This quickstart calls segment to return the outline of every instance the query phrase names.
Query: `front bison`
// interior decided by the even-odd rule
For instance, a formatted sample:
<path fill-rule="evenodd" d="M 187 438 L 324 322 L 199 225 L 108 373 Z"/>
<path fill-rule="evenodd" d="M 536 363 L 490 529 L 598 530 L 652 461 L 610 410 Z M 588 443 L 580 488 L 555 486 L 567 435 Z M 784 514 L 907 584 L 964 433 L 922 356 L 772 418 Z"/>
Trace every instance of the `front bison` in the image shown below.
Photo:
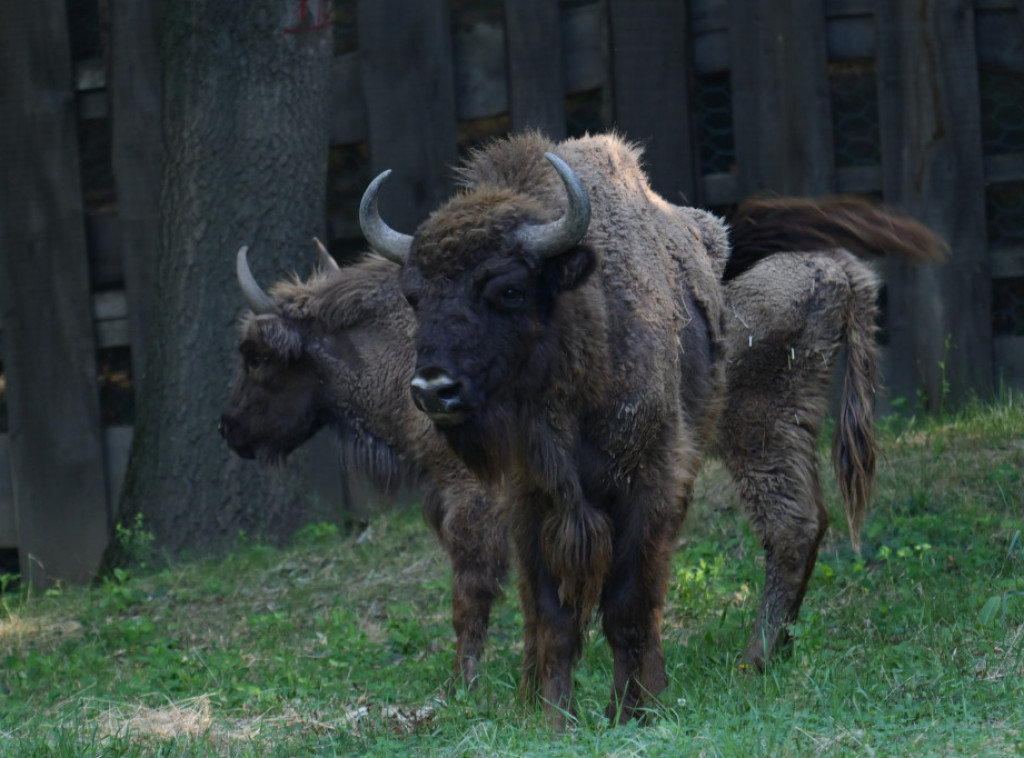
<path fill-rule="evenodd" d="M 376 213 L 376 193 L 386 173 L 368 187 L 361 213 L 368 240 L 379 252 L 407 260 L 401 278 L 402 290 L 418 317 L 417 358 L 411 389 L 416 402 L 475 473 L 508 489 L 507 521 L 520 565 L 519 586 L 525 625 L 523 688 L 528 695 L 538 687 L 553 722 L 572 709 L 572 669 L 580 654 L 585 625 L 597 607 L 614 657 L 614 678 L 607 716 L 624 722 L 667 684 L 659 632 L 672 542 L 690 502 L 694 478 L 722 405 L 725 363 L 720 279 L 728 250 L 725 226 L 709 214 L 670 205 L 649 188 L 634 148 L 613 136 L 587 137 L 555 145 L 534 133 L 495 143 L 474 155 L 462 169 L 463 190 L 430 216 L 411 238 L 387 228 Z"/>

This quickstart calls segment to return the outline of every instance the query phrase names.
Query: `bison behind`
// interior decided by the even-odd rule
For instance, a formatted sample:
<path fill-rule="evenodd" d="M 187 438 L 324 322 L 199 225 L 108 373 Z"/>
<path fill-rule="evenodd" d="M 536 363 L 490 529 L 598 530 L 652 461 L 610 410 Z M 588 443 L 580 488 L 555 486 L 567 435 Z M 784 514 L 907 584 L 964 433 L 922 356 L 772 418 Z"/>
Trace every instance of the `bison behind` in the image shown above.
<path fill-rule="evenodd" d="M 334 431 L 352 468 L 364 472 L 385 491 L 407 478 L 420 484 L 424 514 L 450 558 L 453 570 L 453 620 L 457 641 L 455 678 L 473 684 L 485 641 L 490 610 L 506 576 L 508 551 L 504 531 L 496 524 L 493 503 L 479 482 L 446 449 L 427 421 L 413 406 L 407 389 L 414 362 L 412 317 L 397 288 L 397 265 L 372 256 L 341 271 L 321 247 L 322 271 L 305 283 L 280 283 L 264 293 L 250 274 L 244 248 L 238 255 L 238 280 L 253 312 L 242 319 L 241 369 L 221 421 L 221 432 L 236 453 L 268 464 L 279 461 L 326 424 Z"/>

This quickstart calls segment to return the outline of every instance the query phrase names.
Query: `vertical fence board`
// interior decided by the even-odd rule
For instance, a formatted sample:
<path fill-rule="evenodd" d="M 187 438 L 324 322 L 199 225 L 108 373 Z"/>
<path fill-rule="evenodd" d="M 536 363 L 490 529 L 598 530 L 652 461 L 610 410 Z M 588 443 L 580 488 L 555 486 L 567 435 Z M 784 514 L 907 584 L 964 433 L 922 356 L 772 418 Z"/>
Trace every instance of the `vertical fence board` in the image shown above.
<path fill-rule="evenodd" d="M 5 176 L 0 186 L 0 300 L 2 304 L 7 388 L 10 465 L 22 571 L 39 588 L 55 580 L 85 581 L 91 578 L 106 544 L 109 522 L 105 493 L 103 444 L 101 435 L 92 319 L 66 12 L 65 3 L 49 0 L 34 5 L 31 14 L 12 4 L 4 4 L 0 17 L 0 161 Z"/>
<path fill-rule="evenodd" d="M 145 367 L 145 352 L 150 321 L 150 309 L 155 299 L 156 271 L 160 234 L 160 197 L 163 155 L 161 133 L 162 87 L 161 83 L 160 28 L 162 0 L 112 0 L 112 51 L 110 96 L 112 115 L 112 163 L 117 190 L 122 262 L 130 313 L 129 328 L 131 338 L 133 383 L 137 400 L 143 383 Z"/>
<path fill-rule="evenodd" d="M 689 3 L 678 0 L 661 0 L 639 3 L 628 0 L 610 0 L 608 7 L 611 47 L 611 78 L 613 122 L 628 138 L 641 141 L 645 146 L 645 163 L 653 188 L 671 202 L 695 204 L 701 202 L 697 195 L 699 162 L 696 147 L 692 78 L 693 72 L 688 13 Z"/>
<path fill-rule="evenodd" d="M 784 194 L 819 195 L 834 190 L 835 172 L 832 124 L 827 71 L 824 5 L 795 0 L 731 0 L 730 11 L 734 139 L 737 164 L 737 190 L 740 198 L 759 190 L 770 189 Z"/>
<path fill-rule="evenodd" d="M 938 0 L 919 6 L 878 0 L 876 7 L 884 199 L 902 207 L 945 237 L 952 249 L 952 260 L 944 266 L 913 266 L 897 262 L 891 267 L 889 309 L 892 353 L 901 357 L 890 368 L 890 393 L 914 397 L 917 390 L 924 389 L 934 410 L 944 392 L 943 381 L 948 382 L 952 400 L 963 399 L 972 389 L 984 395 L 991 391 L 993 360 L 991 294 L 986 237 L 978 78 L 971 3 L 964 0 Z"/>
<path fill-rule="evenodd" d="M 457 137 L 451 37 L 447 4 L 444 0 L 359 0 L 358 25 L 363 88 L 366 100 L 372 170 L 374 174 L 390 167 L 395 172 L 380 194 L 382 214 L 389 224 L 400 231 L 410 233 L 423 218 L 446 198 L 449 186 L 450 167 L 456 160 Z"/>
<path fill-rule="evenodd" d="M 555 0 L 505 0 L 504 5 L 508 82 L 510 127 L 513 132 L 536 127 L 555 140 L 565 139 L 566 131 L 566 114 L 564 102 L 565 85 L 563 76 L 559 3 Z"/>
<path fill-rule="evenodd" d="M 8 434 L 0 434 L 0 549 L 10 549 L 17 548 L 18 543 L 16 523 L 13 502 L 12 484 L 10 476 Z"/>

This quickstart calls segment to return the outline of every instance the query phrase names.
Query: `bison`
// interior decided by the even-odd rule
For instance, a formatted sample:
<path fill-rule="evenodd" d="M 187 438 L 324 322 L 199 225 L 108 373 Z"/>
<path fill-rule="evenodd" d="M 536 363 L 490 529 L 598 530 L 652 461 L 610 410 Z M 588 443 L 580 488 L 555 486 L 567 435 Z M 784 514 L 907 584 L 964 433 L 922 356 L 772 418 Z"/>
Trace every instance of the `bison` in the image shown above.
<path fill-rule="evenodd" d="M 877 385 L 876 327 L 879 284 L 873 270 L 853 254 L 868 258 L 889 254 L 920 261 L 939 261 L 949 252 L 944 242 L 925 226 L 901 214 L 856 198 L 839 196 L 810 201 L 796 198 L 757 198 L 743 203 L 732 219 L 729 232 L 732 250 L 723 275 L 727 339 L 726 402 L 712 449 L 722 459 L 734 479 L 743 508 L 760 539 L 765 553 L 765 585 L 756 622 L 746 645 L 745 663 L 760 671 L 785 634 L 785 627 L 796 619 L 829 521 L 817 472 L 817 440 L 832 397 L 831 387 L 841 348 L 847 352 L 832 444 L 833 464 L 854 548 L 859 551 L 860 531 L 874 481 L 875 451 L 872 416 Z"/>
<path fill-rule="evenodd" d="M 613 135 L 588 136 L 556 145 L 535 133 L 496 142 L 472 155 L 460 170 L 462 190 L 426 219 L 412 236 L 391 230 L 379 216 L 376 197 L 388 171 L 370 183 L 361 205 L 361 222 L 370 247 L 404 264 L 400 288 L 416 315 L 416 368 L 409 391 L 454 452 L 482 480 L 507 491 L 503 516 L 517 553 L 525 641 L 521 689 L 526 696 L 538 691 L 554 724 L 572 711 L 572 673 L 590 615 L 598 608 L 615 663 L 608 718 L 625 722 L 668 683 L 659 634 L 671 546 L 692 498 L 693 482 L 706 450 L 715 442 L 733 475 L 767 557 L 765 592 L 746 658 L 760 668 L 799 609 L 827 521 L 817 480 L 813 443 L 822 419 L 837 347 L 847 339 L 852 353 L 835 450 L 852 527 L 858 526 L 874 469 L 870 421 L 874 280 L 848 252 L 770 256 L 781 250 L 852 243 L 868 251 L 880 240 L 907 254 L 930 257 L 938 241 L 911 220 L 897 219 L 918 235 L 900 244 L 901 226 L 877 230 L 869 214 L 836 220 L 830 228 L 809 204 L 787 219 L 790 229 L 757 229 L 758 218 L 779 223 L 781 207 L 765 203 L 751 215 L 743 250 L 730 258 L 728 228 L 710 213 L 669 204 L 650 189 L 639 164 L 639 150 Z M 783 355 L 793 373 L 788 381 L 779 364 Z M 815 386 L 802 394 L 800 380 Z"/>
<path fill-rule="evenodd" d="M 424 515 L 450 559 L 453 572 L 452 605 L 457 644 L 453 681 L 474 684 L 486 637 L 490 611 L 507 575 L 508 549 L 505 534 L 492 517 L 495 508 L 480 483 L 448 452 L 428 421 L 414 406 L 407 388 L 415 360 L 413 344 L 415 322 L 397 286 L 397 266 L 374 255 L 342 271 L 319 242 L 321 269 L 306 282 L 280 282 L 264 293 L 250 272 L 246 247 L 237 253 L 237 276 L 250 311 L 241 319 L 240 369 L 219 427 L 229 446 L 238 454 L 265 464 L 276 463 L 326 425 L 336 434 L 346 458 L 386 492 L 402 481 L 419 482 Z"/>

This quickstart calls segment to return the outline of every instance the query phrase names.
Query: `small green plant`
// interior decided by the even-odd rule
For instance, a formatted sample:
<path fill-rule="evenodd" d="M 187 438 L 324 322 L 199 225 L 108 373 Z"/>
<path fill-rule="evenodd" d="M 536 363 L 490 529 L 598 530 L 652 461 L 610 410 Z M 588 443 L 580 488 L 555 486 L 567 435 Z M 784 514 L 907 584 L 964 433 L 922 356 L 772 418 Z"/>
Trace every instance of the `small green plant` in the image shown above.
<path fill-rule="evenodd" d="M 137 513 L 129 526 L 119 522 L 115 526 L 115 538 L 129 562 L 142 568 L 146 568 L 152 558 L 152 545 L 154 538 L 153 534 L 143 528 L 143 517 L 141 513 Z"/>
<path fill-rule="evenodd" d="M 0 575 L 0 596 L 6 595 L 9 587 L 20 579 L 20 574 L 6 573 Z"/>
<path fill-rule="evenodd" d="M 722 604 L 719 585 L 719 579 L 725 564 L 725 554 L 719 553 L 709 560 L 702 557 L 697 559 L 696 565 L 683 565 L 676 571 L 676 597 L 681 607 L 694 616 L 701 616 Z"/>
<path fill-rule="evenodd" d="M 947 405 L 951 389 L 947 373 L 947 364 L 950 353 L 956 348 L 951 334 L 947 334 L 944 341 L 943 348 L 943 358 L 938 363 L 940 371 L 940 393 L 938 413 L 939 418 L 945 418 Z"/>
<path fill-rule="evenodd" d="M 336 524 L 325 522 L 317 522 L 305 525 L 296 532 L 295 539 L 296 543 L 302 545 L 321 545 L 336 540 L 339 534 L 339 530 Z"/>
<path fill-rule="evenodd" d="M 121 568 L 114 568 L 111 576 L 104 576 L 103 581 L 100 602 L 100 606 L 107 612 L 118 612 L 122 611 L 135 602 L 135 594 L 130 582 L 131 575 L 128 570 Z"/>

